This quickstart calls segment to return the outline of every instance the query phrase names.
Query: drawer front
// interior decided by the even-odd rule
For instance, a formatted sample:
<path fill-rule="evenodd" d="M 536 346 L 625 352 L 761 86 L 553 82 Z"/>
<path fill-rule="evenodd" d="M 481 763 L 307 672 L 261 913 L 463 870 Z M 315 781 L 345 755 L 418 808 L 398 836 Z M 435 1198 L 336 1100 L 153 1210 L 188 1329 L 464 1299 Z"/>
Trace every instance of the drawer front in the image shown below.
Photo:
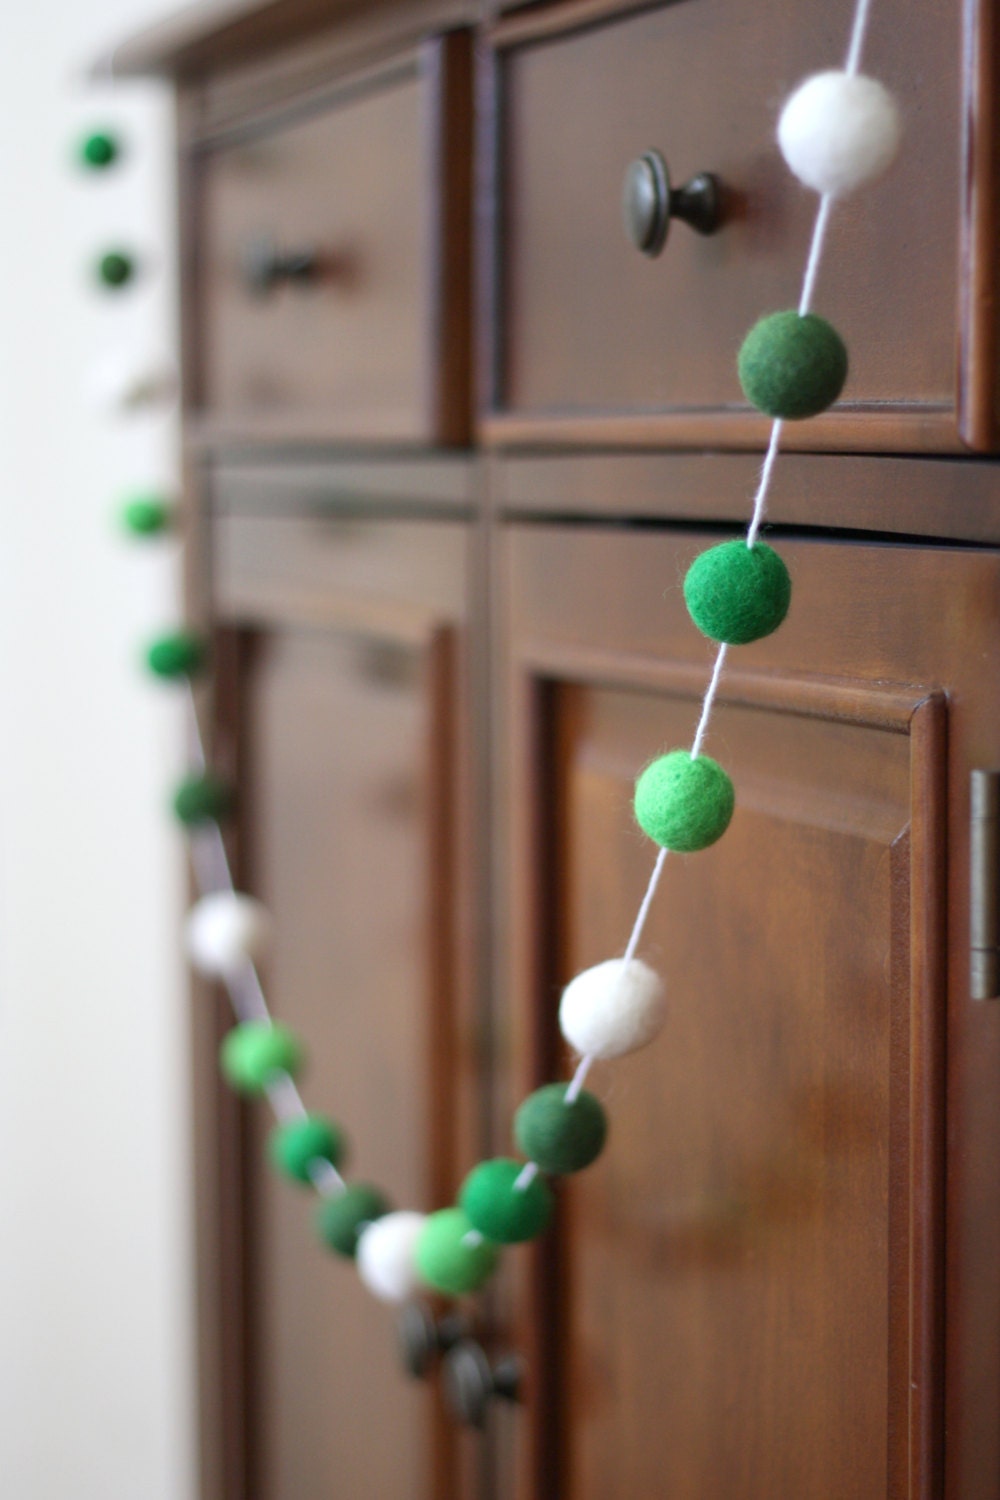
<path fill-rule="evenodd" d="M 817 200 L 788 173 L 774 139 L 781 100 L 807 74 L 839 63 L 846 45 L 851 6 L 804 3 L 747 6 L 735 0 L 691 0 L 556 34 L 552 15 L 512 17 L 498 26 L 504 236 L 498 240 L 497 301 L 502 353 L 495 407 L 514 428 L 572 432 L 572 422 L 614 435 L 613 418 L 629 440 L 756 441 L 763 421 L 744 404 L 734 360 L 743 335 L 761 313 L 797 305 Z M 814 306 L 843 332 L 852 367 L 842 404 L 830 415 L 789 431 L 788 442 L 919 447 L 957 444 L 956 341 L 961 229 L 959 158 L 961 24 L 955 8 L 888 0 L 874 10 L 863 66 L 894 90 L 905 118 L 904 149 L 887 179 L 835 209 Z M 652 147 L 663 153 L 676 186 L 702 170 L 717 174 L 724 187 L 724 225 L 709 238 L 675 222 L 659 258 L 646 257 L 625 238 L 621 206 L 625 167 Z"/>
<path fill-rule="evenodd" d="M 457 34 L 378 74 L 342 88 L 325 109 L 225 136 L 207 148 L 202 175 L 201 304 L 196 335 L 199 358 L 198 404 L 210 428 L 243 436 L 441 442 L 465 439 L 467 237 L 443 235 L 444 216 L 463 216 L 464 177 L 455 147 L 458 72 L 468 70 L 467 43 Z"/>

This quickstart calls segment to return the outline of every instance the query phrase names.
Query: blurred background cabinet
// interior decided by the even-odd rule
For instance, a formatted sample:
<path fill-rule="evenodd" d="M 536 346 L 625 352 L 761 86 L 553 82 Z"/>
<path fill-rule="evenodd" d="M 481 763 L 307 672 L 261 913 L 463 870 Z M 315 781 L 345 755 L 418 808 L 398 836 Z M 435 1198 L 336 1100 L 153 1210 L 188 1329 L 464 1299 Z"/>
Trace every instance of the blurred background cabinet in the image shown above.
<path fill-rule="evenodd" d="M 454 4 L 277 1 L 200 7 L 121 50 L 116 66 L 172 72 L 179 90 L 191 611 L 216 631 L 221 669 L 205 718 L 243 791 L 234 849 L 245 881 L 275 912 L 278 941 L 265 981 L 277 1013 L 302 1029 L 315 1057 L 306 1097 L 344 1118 L 357 1145 L 353 1170 L 422 1209 L 446 1204 L 476 1156 L 510 1151 L 510 1115 L 524 1092 L 566 1070 L 556 1019 L 560 985 L 623 947 L 654 856 L 630 819 L 634 774 L 660 750 L 689 742 L 712 658 L 684 612 L 680 580 L 703 545 L 744 525 L 767 426 L 742 402 L 733 367 L 738 338 L 758 313 L 796 301 L 814 201 L 790 180 L 771 142 L 777 103 L 802 76 L 842 56 L 852 7 L 565 0 L 486 13 Z M 1000 484 L 996 476 L 995 71 L 993 4 L 970 0 L 962 13 L 878 0 L 868 64 L 900 97 L 908 133 L 902 162 L 884 184 L 837 213 L 817 302 L 846 336 L 854 373 L 843 404 L 788 433 L 768 516 L 796 589 L 783 630 L 730 658 L 710 742 L 738 787 L 733 829 L 711 852 L 670 861 L 642 951 L 666 976 L 671 1021 L 656 1048 L 594 1077 L 612 1118 L 609 1152 L 560 1191 L 557 1224 L 536 1249 L 513 1252 L 478 1315 L 487 1349 L 524 1356 L 521 1402 L 493 1405 L 483 1435 L 462 1434 L 433 1381 L 414 1386 L 398 1367 L 390 1317 L 315 1245 L 300 1200 L 265 1177 L 261 1124 L 223 1096 L 213 1072 L 221 1009 L 196 1018 L 205 1500 L 601 1500 L 624 1492 L 683 1500 L 998 1499 L 1000 1386 L 1000 1005 L 970 999 L 970 773 L 1000 768 Z M 662 258 L 644 259 L 621 232 L 621 180 L 630 160 L 656 147 L 679 180 L 711 170 L 723 183 L 722 227 L 705 239 L 675 225 Z"/>

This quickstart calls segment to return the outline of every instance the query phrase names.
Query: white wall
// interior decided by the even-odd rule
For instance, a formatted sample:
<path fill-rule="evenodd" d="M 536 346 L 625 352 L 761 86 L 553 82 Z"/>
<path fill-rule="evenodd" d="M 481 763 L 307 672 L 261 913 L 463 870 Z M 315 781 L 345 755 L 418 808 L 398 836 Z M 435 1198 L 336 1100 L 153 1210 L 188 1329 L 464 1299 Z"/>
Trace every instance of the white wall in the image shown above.
<path fill-rule="evenodd" d="M 177 701 L 148 683 L 137 666 L 140 642 L 175 615 L 176 557 L 167 549 L 131 548 L 115 528 L 119 496 L 135 485 L 172 479 L 176 467 L 173 413 L 115 419 L 87 406 L 88 370 L 103 347 L 170 346 L 172 323 L 170 116 L 166 94 L 152 85 L 91 88 L 80 80 L 84 66 L 107 42 L 174 8 L 160 0 L 7 0 L 0 21 L 0 826 L 0 1491 L 14 1500 L 193 1500 L 194 1476 L 190 1221 L 183 979 L 176 941 L 182 891 L 182 849 L 163 807 L 181 763 Z M 133 241 L 150 261 L 150 276 L 118 299 L 93 290 L 87 264 L 106 242 Z M 87 178 L 71 168 L 72 146 L 85 126 L 106 121 L 122 127 L 132 148 L 122 170 Z"/>

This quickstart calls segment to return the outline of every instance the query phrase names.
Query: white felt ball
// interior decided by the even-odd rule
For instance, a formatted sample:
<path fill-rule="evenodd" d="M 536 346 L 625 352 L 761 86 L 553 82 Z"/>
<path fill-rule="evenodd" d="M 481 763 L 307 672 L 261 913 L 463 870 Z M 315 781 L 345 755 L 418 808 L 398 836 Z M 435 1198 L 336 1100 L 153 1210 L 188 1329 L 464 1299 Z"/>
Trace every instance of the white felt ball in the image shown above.
<path fill-rule="evenodd" d="M 224 977 L 240 967 L 246 960 L 255 961 L 261 957 L 269 942 L 271 931 L 271 919 L 263 905 L 253 897 L 233 892 L 218 892 L 202 897 L 190 911 L 186 920 L 184 937 L 186 950 L 194 966 L 201 972 L 212 977 Z"/>
<path fill-rule="evenodd" d="M 392 1303 L 405 1302 L 421 1289 L 414 1258 L 415 1245 L 425 1222 L 425 1215 L 410 1211 L 401 1211 L 388 1214 L 375 1220 L 362 1231 L 357 1241 L 356 1262 L 359 1274 L 366 1287 L 380 1300 Z"/>
<path fill-rule="evenodd" d="M 898 109 L 891 94 L 876 79 L 829 70 L 806 79 L 785 104 L 778 124 L 778 142 L 789 168 L 804 184 L 822 194 L 844 195 L 883 174 L 896 155 L 901 131 Z"/>
<path fill-rule="evenodd" d="M 626 966 L 623 959 L 616 958 L 587 969 L 575 977 L 565 989 L 560 1006 L 560 1027 L 565 1038 L 578 1053 L 601 1059 L 615 1058 L 641 1048 L 653 1040 L 663 1026 L 665 1018 L 664 988 L 660 977 L 641 960 L 634 959 Z"/>

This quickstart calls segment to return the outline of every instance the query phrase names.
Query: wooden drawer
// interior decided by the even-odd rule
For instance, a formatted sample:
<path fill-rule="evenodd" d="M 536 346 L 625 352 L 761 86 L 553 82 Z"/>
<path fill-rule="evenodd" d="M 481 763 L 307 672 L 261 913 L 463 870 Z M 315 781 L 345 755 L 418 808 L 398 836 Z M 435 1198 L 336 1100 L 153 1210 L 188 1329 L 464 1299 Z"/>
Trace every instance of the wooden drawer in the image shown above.
<path fill-rule="evenodd" d="M 494 308 L 500 340 L 490 436 L 507 441 L 597 439 L 634 443 L 757 444 L 766 427 L 741 396 L 734 360 L 744 333 L 763 312 L 797 305 L 817 199 L 790 176 L 773 135 L 781 101 L 804 75 L 841 63 L 852 7 L 805 0 L 793 10 L 775 0 L 751 7 L 734 0 L 695 0 L 595 20 L 595 7 L 565 6 L 516 14 L 497 24 L 498 153 L 502 230 L 494 244 Z M 992 180 L 988 159 L 962 136 L 962 69 L 974 89 L 978 39 L 973 22 L 963 58 L 962 18 L 957 8 L 888 0 L 874 11 L 863 64 L 897 94 L 905 119 L 905 148 L 887 179 L 836 209 L 814 305 L 840 329 L 850 349 L 851 371 L 843 402 L 825 418 L 787 429 L 787 443 L 829 447 L 938 448 L 993 444 L 993 360 L 980 358 L 994 338 L 982 290 L 993 274 L 976 242 Z M 664 154 L 676 185 L 702 170 L 717 174 L 725 188 L 725 224 L 708 239 L 675 223 L 662 256 L 650 260 L 627 242 L 621 219 L 622 182 L 627 164 L 652 147 Z M 976 94 L 973 131 L 987 128 L 986 100 Z"/>
<path fill-rule="evenodd" d="M 304 105 L 210 137 L 200 153 L 199 307 L 192 325 L 196 359 L 196 405 L 210 433 L 243 437 L 434 443 L 465 442 L 468 432 L 468 359 L 469 45 L 466 33 L 452 33 Z M 266 246 L 282 259 L 307 251 L 316 259 L 312 272 L 299 280 L 279 271 L 267 287 L 255 286 L 247 266 Z"/>

